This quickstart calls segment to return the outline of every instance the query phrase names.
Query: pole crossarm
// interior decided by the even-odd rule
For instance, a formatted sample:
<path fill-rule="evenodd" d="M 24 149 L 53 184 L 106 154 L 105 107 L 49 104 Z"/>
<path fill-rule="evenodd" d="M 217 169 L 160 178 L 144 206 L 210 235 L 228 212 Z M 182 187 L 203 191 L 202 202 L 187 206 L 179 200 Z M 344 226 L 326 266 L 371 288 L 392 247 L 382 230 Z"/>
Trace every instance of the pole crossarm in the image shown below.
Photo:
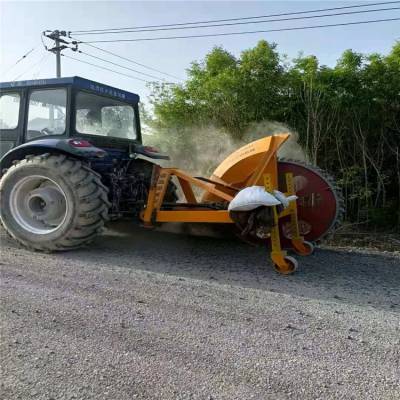
<path fill-rule="evenodd" d="M 44 45 L 46 50 L 56 55 L 56 77 L 61 77 L 61 52 L 66 49 L 70 49 L 74 50 L 78 49 L 76 43 L 73 48 L 69 46 L 73 43 L 61 38 L 67 35 L 66 31 L 54 30 L 46 30 L 42 32 L 42 35 L 54 41 L 54 46 L 50 48 Z"/>

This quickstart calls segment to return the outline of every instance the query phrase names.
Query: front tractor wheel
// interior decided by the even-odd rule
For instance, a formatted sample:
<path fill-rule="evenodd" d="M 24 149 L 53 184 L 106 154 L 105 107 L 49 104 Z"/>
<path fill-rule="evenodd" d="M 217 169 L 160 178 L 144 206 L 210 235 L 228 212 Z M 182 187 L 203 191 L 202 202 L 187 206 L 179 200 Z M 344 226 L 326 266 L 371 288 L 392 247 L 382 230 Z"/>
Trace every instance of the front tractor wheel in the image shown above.
<path fill-rule="evenodd" d="M 30 156 L 14 164 L 3 176 L 0 182 L 0 220 L 6 231 L 15 239 L 24 246 L 34 250 L 49 251 L 67 250 L 79 247 L 88 243 L 97 235 L 101 233 L 108 215 L 109 203 L 107 196 L 108 189 L 101 183 L 99 175 L 80 161 L 63 155 L 56 155 L 44 154 L 37 156 Z"/>

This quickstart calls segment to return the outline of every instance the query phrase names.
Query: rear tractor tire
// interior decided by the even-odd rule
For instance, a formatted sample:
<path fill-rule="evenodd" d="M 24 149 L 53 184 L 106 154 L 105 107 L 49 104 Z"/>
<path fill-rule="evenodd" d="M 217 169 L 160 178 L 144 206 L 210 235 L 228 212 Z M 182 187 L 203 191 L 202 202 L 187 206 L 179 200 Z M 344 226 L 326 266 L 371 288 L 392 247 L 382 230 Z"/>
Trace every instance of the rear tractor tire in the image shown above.
<path fill-rule="evenodd" d="M 108 218 L 108 210 L 110 206 L 107 195 L 108 190 L 101 182 L 100 175 L 79 160 L 60 154 L 44 154 L 36 156 L 28 156 L 23 160 L 18 161 L 4 173 L 0 182 L 0 220 L 7 233 L 22 245 L 30 249 L 47 252 L 68 250 L 77 248 L 87 244 L 102 232 L 105 222 Z"/>

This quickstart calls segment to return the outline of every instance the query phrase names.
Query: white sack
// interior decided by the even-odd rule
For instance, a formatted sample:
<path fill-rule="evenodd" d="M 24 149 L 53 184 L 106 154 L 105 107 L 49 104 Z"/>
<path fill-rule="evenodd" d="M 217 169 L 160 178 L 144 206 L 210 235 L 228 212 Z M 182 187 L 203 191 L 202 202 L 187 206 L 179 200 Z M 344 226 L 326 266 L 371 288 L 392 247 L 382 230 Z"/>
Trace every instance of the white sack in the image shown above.
<path fill-rule="evenodd" d="M 271 194 L 265 191 L 265 188 L 261 186 L 250 186 L 252 187 L 247 187 L 239 192 L 230 203 L 228 209 L 230 211 L 249 211 L 261 206 L 274 206 L 282 203 L 278 199 Z"/>
<path fill-rule="evenodd" d="M 296 200 L 298 197 L 295 195 L 287 196 L 283 193 L 277 190 L 274 190 L 273 193 L 274 196 L 281 202 L 285 209 L 286 208 L 288 207 L 290 202 Z"/>

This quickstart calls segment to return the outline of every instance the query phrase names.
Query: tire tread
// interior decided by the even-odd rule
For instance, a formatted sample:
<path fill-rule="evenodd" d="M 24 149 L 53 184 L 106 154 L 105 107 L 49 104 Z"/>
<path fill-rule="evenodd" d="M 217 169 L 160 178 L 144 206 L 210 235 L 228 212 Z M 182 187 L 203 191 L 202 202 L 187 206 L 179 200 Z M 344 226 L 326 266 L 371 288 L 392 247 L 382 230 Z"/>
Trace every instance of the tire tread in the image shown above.
<path fill-rule="evenodd" d="M 0 221 L 7 234 L 23 246 L 31 250 L 38 251 L 49 252 L 70 250 L 78 248 L 88 244 L 103 231 L 104 225 L 108 218 L 108 211 L 110 204 L 108 197 L 108 189 L 101 181 L 101 176 L 81 161 L 61 154 L 54 154 L 46 153 L 39 155 L 30 155 L 21 160 L 16 160 L 13 164 L 4 174 L 3 178 L 10 174 L 16 169 L 28 164 L 34 163 L 40 165 L 47 165 L 51 168 L 57 167 L 62 173 L 65 178 L 75 190 L 76 195 L 79 203 L 86 211 L 81 212 L 74 221 L 67 233 L 62 237 L 50 243 L 31 243 L 14 235 L 0 217 Z M 82 187 L 93 188 L 89 194 L 84 191 L 78 189 Z M 2 191 L 2 186 L 0 182 L 0 196 Z"/>

